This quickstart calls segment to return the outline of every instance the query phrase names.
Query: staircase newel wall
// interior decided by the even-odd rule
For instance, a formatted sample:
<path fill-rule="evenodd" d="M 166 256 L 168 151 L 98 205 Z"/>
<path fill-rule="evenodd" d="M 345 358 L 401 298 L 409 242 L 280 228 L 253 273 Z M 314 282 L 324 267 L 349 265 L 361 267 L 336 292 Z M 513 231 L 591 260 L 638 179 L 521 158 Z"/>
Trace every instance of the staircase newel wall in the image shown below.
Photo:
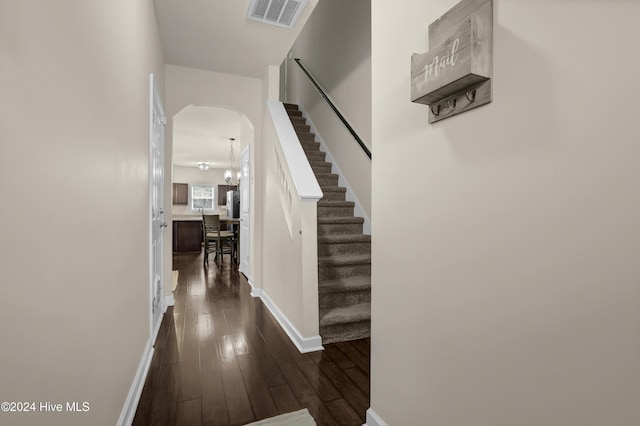
<path fill-rule="evenodd" d="M 322 193 L 298 140 L 284 107 L 279 102 L 267 101 L 267 105 L 263 129 L 265 178 L 266 182 L 263 251 L 263 284 L 260 297 L 279 322 L 292 341 L 302 353 L 322 349 L 319 333 L 317 251 L 317 202 L 322 197 Z"/>
<path fill-rule="evenodd" d="M 318 270 L 317 222 L 317 200 L 300 200 L 301 235 L 302 261 L 302 286 L 303 290 L 302 294 L 303 312 L 303 333 L 308 336 L 319 336 L 319 313 Z"/>

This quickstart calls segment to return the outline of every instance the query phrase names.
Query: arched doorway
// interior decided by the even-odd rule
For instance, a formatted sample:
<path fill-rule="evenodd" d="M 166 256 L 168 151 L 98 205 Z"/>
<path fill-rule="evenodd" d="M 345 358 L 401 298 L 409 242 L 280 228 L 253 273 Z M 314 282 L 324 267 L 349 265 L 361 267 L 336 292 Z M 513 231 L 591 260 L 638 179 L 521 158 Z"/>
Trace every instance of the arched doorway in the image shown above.
<path fill-rule="evenodd" d="M 252 197 L 250 193 L 249 176 L 251 172 L 248 159 L 254 140 L 254 126 L 244 114 L 229 108 L 218 106 L 201 106 L 189 105 L 173 116 L 172 137 L 173 142 L 172 157 L 172 183 L 187 184 L 189 191 L 186 204 L 173 205 L 172 212 L 175 217 L 183 215 L 196 215 L 206 211 L 223 216 L 228 214 L 226 207 L 226 190 L 229 186 L 240 189 L 241 213 L 240 271 L 249 276 L 250 231 L 249 208 Z M 204 196 L 213 198 L 211 203 L 196 203 L 197 199 L 191 191 L 196 188 L 209 188 Z M 232 170 L 231 176 L 226 176 L 228 170 Z"/>

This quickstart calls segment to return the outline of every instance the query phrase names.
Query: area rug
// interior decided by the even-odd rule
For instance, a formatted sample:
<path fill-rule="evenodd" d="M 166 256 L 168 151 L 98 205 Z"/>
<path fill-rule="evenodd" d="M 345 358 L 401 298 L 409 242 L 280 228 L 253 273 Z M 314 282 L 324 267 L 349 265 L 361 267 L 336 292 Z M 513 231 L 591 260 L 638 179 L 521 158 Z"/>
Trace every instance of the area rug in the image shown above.
<path fill-rule="evenodd" d="M 277 416 L 251 423 L 245 426 L 315 426 L 316 422 L 306 408 L 298 411 Z"/>
<path fill-rule="evenodd" d="M 179 271 L 175 270 L 176 271 L 172 271 L 172 291 L 175 291 L 178 284 L 178 281 Z"/>

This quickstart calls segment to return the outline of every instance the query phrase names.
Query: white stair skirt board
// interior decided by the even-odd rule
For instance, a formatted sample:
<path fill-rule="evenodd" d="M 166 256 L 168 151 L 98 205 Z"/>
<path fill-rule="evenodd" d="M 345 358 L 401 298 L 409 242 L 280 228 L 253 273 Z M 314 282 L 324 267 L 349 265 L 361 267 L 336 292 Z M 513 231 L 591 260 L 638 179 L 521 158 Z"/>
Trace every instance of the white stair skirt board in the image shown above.
<path fill-rule="evenodd" d="M 148 341 L 141 361 L 126 399 L 119 419 L 117 423 L 118 426 L 127 426 L 132 424 L 146 379 L 154 352 L 153 345 L 155 341 L 155 334 Z"/>
<path fill-rule="evenodd" d="M 355 202 L 354 211 L 354 217 L 361 217 L 364 219 L 363 228 L 363 233 L 367 235 L 371 235 L 371 223 L 369 217 L 367 216 L 362 208 L 360 203 L 346 180 L 337 163 L 332 156 L 321 136 L 315 127 L 311 119 L 303 109 L 303 107 L 299 101 L 298 103 L 298 107 L 310 127 L 310 131 L 316 135 L 316 141 L 320 143 L 320 150 L 326 153 L 326 161 L 332 164 L 332 173 L 336 173 L 339 177 L 338 186 L 344 187 L 346 190 L 346 200 Z"/>
<path fill-rule="evenodd" d="M 372 408 L 369 408 L 366 413 L 366 423 L 362 426 L 387 426 L 387 423 L 382 420 L 374 411 Z"/>
<path fill-rule="evenodd" d="M 272 301 L 264 290 L 260 290 L 260 298 L 274 316 L 290 339 L 301 353 L 305 353 L 319 351 L 325 349 L 322 345 L 322 340 L 319 335 L 307 338 L 303 337 L 280 310 Z"/>

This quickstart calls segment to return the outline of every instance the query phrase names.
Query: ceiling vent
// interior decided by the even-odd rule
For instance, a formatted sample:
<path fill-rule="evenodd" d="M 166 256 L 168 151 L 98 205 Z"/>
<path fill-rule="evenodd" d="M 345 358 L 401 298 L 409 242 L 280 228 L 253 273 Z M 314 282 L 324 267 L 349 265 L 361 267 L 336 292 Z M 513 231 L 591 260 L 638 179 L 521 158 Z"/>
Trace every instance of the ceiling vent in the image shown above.
<path fill-rule="evenodd" d="M 308 0 L 251 0 L 246 18 L 286 28 L 290 28 L 294 26 L 300 14 Z"/>

